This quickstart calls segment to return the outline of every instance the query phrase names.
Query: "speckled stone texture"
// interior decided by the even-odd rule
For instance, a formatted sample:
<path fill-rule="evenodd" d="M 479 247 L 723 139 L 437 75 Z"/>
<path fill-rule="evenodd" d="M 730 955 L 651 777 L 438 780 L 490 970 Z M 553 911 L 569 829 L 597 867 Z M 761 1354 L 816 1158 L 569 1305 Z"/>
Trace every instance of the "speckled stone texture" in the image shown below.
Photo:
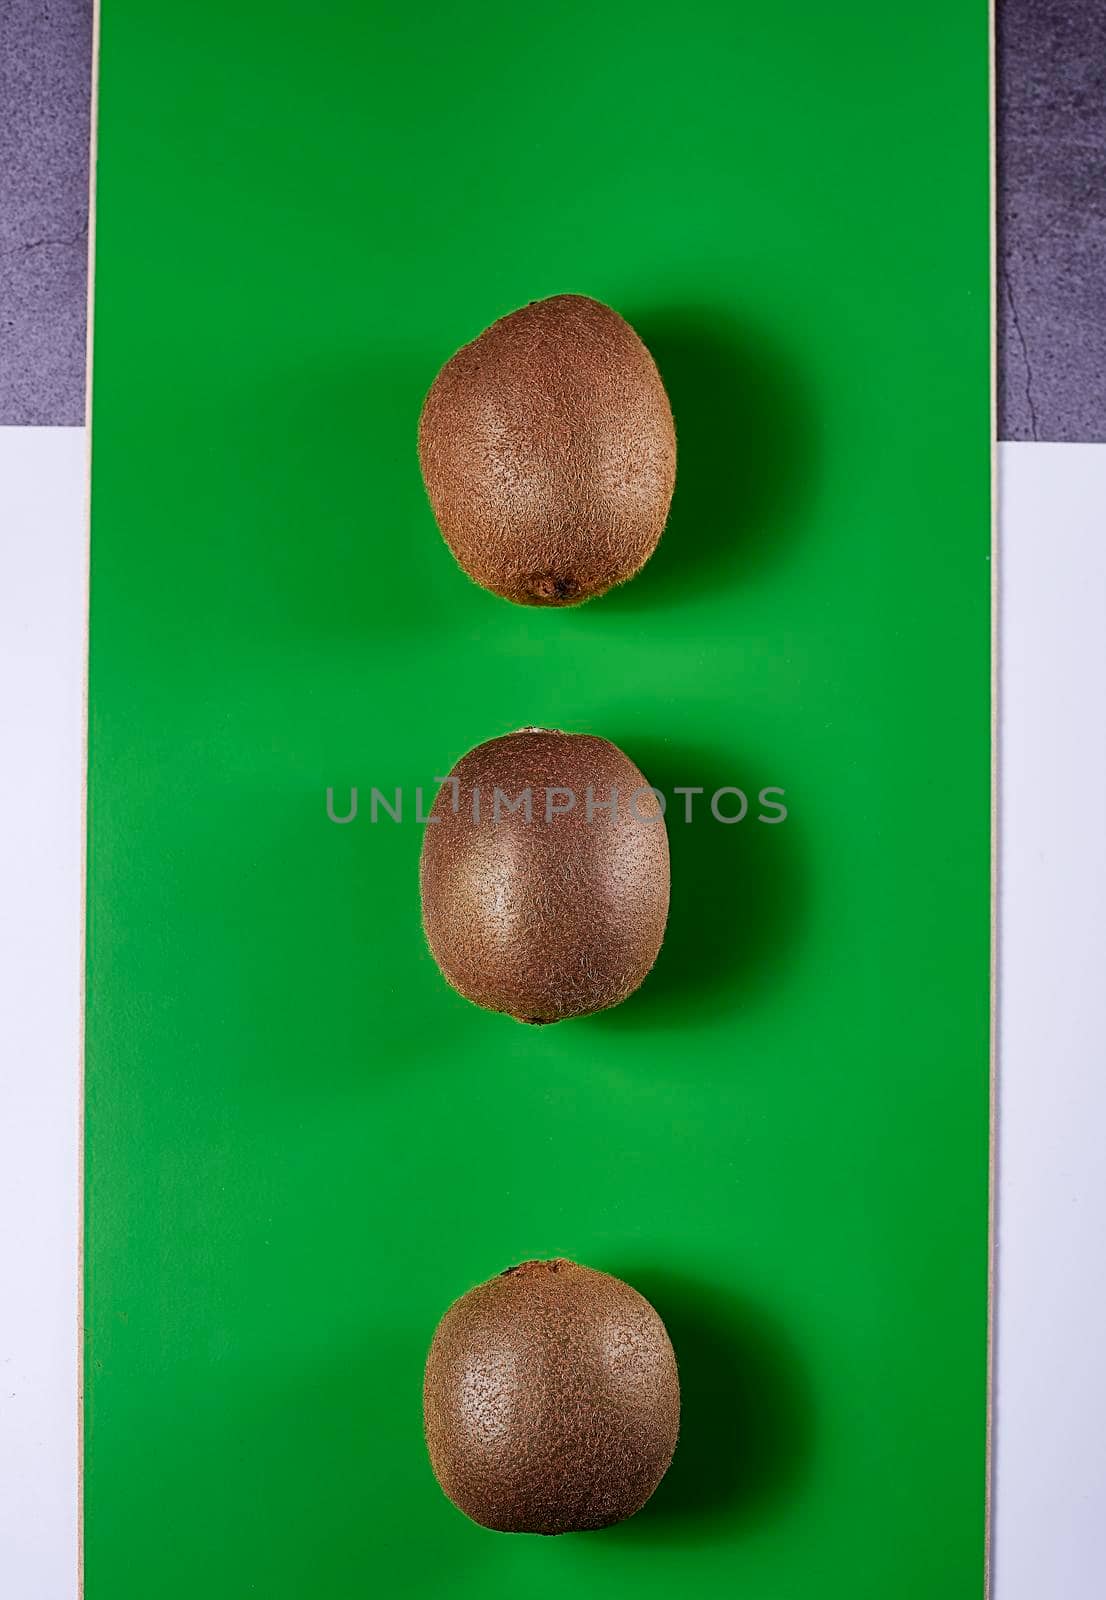
<path fill-rule="evenodd" d="M 999 274 L 997 288 L 999 345 L 999 435 L 1008 440 L 1106 441 L 1106 0 L 998 0 L 999 202 Z"/>
<path fill-rule="evenodd" d="M 92 19 L 92 0 L 0 0 L 0 425 L 75 425 L 84 421 L 88 195 Z"/>

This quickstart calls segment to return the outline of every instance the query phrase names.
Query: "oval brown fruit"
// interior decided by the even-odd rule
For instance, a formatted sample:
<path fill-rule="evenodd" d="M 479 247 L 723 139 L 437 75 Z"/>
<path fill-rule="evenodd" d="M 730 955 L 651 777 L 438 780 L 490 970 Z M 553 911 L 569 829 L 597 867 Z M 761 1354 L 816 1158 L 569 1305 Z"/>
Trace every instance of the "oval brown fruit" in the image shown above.
<path fill-rule="evenodd" d="M 529 1261 L 468 1292 L 446 1312 L 434 1336 L 424 1374 L 424 1425 L 431 1462 L 439 1484 L 454 1505 L 483 1526 L 505 1532 L 555 1534 L 598 1529 L 631 1517 L 648 1501 L 670 1464 L 677 1441 L 680 1403 L 676 1359 L 662 1320 L 649 1302 L 624 1281 L 565 1260 Z"/>
<path fill-rule="evenodd" d="M 606 305 L 581 295 L 561 295 L 532 303 L 498 321 L 447 361 L 426 397 L 419 425 L 419 458 L 427 491 L 442 534 L 462 568 L 479 584 L 517 603 L 559 606 L 582 602 L 633 576 L 653 552 L 666 521 L 675 481 L 676 439 L 668 397 L 650 353 L 630 325 Z"/>
<path fill-rule="evenodd" d="M 430 949 L 449 984 L 474 1003 L 530 1023 L 549 1023 L 616 1006 L 637 988 L 652 967 L 662 943 L 669 902 L 669 852 L 661 803 L 633 762 L 611 742 L 595 736 L 525 728 L 480 745 L 463 757 L 440 790 L 425 829 L 420 870 L 423 923 Z"/>

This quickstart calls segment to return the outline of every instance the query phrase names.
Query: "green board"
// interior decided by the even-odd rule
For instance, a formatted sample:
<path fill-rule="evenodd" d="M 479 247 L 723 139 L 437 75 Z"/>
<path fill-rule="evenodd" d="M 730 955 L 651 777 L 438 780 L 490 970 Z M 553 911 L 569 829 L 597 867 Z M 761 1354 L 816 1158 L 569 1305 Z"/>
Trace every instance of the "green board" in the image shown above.
<path fill-rule="evenodd" d="M 102 20 L 95 325 L 87 1062 L 86 1576 L 88 1600 L 671 1594 L 966 1600 L 981 1593 L 984 1561 L 989 1025 L 989 642 L 988 15 L 982 0 L 711 5 L 411 6 L 105 2 Z M 739 825 L 670 811 L 674 901 L 665 951 L 637 997 L 598 1018 L 533 1030 L 475 1010 L 445 987 L 420 935 L 414 797 L 475 743 L 528 723 L 612 737 L 660 788 L 740 786 L 752 801 Z M 658 555 L 624 590 L 570 612 L 516 609 L 469 584 L 437 535 L 416 468 L 416 414 L 440 362 L 500 313 L 566 289 L 608 300 L 651 344 L 672 397 L 681 447 L 676 503 Z M 646 1513 L 613 1531 L 556 1540 L 495 1535 L 469 1524 L 438 1492 L 421 1441 L 421 1365 L 438 1316 L 465 1289 L 519 1259 L 557 1253 L 624 1275 L 655 1300 L 681 1359 L 685 1428 L 673 1468 Z M 372 786 L 408 799 L 402 822 L 368 814 Z M 758 824 L 756 793 L 783 788 L 787 822 Z"/>

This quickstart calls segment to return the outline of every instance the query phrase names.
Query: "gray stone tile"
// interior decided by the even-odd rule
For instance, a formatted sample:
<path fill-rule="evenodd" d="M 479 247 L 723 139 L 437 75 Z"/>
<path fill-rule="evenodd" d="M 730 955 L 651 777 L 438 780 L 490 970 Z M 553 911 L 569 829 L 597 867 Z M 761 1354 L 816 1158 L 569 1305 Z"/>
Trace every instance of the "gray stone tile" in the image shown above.
<path fill-rule="evenodd" d="M 1106 3 L 1102 0 L 998 0 L 998 258 L 999 437 L 1013 440 L 1106 441 Z"/>
<path fill-rule="evenodd" d="M 0 425 L 80 424 L 84 418 L 84 392 L 92 12 L 91 0 L 0 0 Z"/>

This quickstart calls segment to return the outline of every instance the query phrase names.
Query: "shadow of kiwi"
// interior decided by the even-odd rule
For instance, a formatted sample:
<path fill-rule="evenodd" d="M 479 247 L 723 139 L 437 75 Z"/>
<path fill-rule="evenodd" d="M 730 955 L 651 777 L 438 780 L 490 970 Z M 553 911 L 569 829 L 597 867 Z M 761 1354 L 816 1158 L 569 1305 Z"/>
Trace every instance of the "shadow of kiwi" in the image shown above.
<path fill-rule="evenodd" d="M 647 610 L 707 583 L 745 578 L 778 558 L 799 531 L 803 509 L 817 466 L 816 441 L 806 383 L 790 355 L 751 325 L 737 322 L 729 313 L 705 306 L 629 311 L 629 319 L 654 356 L 670 398 L 677 430 L 677 479 L 668 524 L 655 553 L 636 578 L 612 591 L 602 603 L 630 610 Z"/>
<path fill-rule="evenodd" d="M 666 798 L 671 867 L 671 896 L 666 936 L 654 967 L 639 990 L 620 1005 L 591 1019 L 598 1026 L 629 1030 L 686 1025 L 697 1008 L 713 1013 L 764 997 L 789 967 L 803 936 L 808 890 L 802 863 L 800 824 L 795 819 L 784 773 L 734 752 L 726 755 L 666 740 L 630 738 L 615 739 Z M 720 823 L 712 813 L 711 799 L 720 790 L 737 786 L 746 797 L 749 810 L 740 822 Z M 757 800 L 762 788 L 781 785 L 790 814 L 781 822 L 760 822 L 759 813 L 776 814 Z M 692 821 L 686 821 L 686 798 L 674 792 L 678 785 L 703 788 L 692 800 Z M 741 806 L 737 795 L 722 796 L 717 804 L 724 815 L 734 815 Z"/>
<path fill-rule="evenodd" d="M 672 1464 L 652 1498 L 636 1517 L 609 1530 L 608 1537 L 640 1541 L 700 1540 L 722 1523 L 729 1533 L 735 1525 L 765 1517 L 782 1505 L 801 1480 L 811 1452 L 814 1432 L 813 1399 L 805 1370 L 785 1331 L 755 1305 L 697 1280 L 664 1270 L 632 1266 L 612 1268 L 650 1300 L 664 1321 L 676 1353 L 681 1389 L 680 1435 Z"/>

